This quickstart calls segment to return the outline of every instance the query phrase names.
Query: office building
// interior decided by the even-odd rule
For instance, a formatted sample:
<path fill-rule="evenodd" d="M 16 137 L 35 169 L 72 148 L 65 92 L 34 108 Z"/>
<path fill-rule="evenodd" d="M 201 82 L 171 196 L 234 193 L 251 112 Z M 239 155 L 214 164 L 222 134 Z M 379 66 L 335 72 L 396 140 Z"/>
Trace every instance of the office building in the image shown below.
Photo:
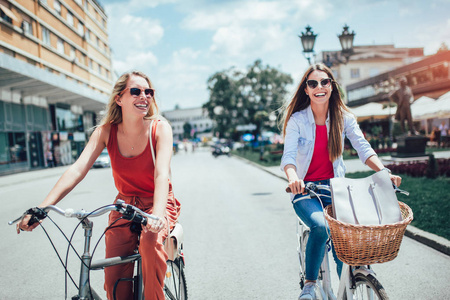
<path fill-rule="evenodd" d="M 107 17 L 104 10 L 97 0 L 0 0 L 0 174 L 10 173 L 55 165 L 71 164 L 80 154 L 86 143 L 90 129 L 95 126 L 100 113 L 104 108 L 112 87 L 113 75 L 107 29 Z"/>

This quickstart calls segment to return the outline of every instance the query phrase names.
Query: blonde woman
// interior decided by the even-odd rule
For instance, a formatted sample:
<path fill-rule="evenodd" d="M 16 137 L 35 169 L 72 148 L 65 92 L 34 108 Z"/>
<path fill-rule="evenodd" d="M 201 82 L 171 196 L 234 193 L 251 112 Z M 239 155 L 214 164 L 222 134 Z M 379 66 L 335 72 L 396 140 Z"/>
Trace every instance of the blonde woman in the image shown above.
<path fill-rule="evenodd" d="M 173 227 L 179 215 L 179 208 L 173 195 L 169 175 L 173 141 L 171 126 L 160 118 L 154 96 L 154 90 L 148 77 L 143 73 L 135 71 L 122 75 L 116 82 L 107 107 L 107 112 L 100 125 L 96 128 L 83 152 L 78 159 L 62 176 L 39 207 L 55 205 L 67 195 L 85 176 L 101 152 L 106 146 L 110 156 L 113 176 L 118 193 L 116 199 L 120 199 L 160 218 L 147 224 L 141 234 L 130 226 L 130 222 L 123 219 L 115 222 L 121 216 L 118 212 L 111 212 L 109 219 L 110 225 L 115 221 L 114 226 L 107 230 L 105 237 L 106 249 L 106 257 L 123 256 L 133 254 L 139 240 L 142 259 L 145 299 L 164 299 L 163 289 L 167 255 L 162 244 L 167 234 L 167 226 Z M 105 268 L 105 288 L 108 299 L 114 299 L 113 290 L 116 282 L 119 278 L 132 278 L 133 268 L 131 263 Z M 115 299 L 132 299 L 132 282 L 121 280 L 116 289 Z M 32 231 L 38 224 L 28 226 L 29 216 L 18 224 L 17 230 Z M 150 146 L 154 149 L 157 160 L 153 161 Z M 149 133 L 153 136 L 153 146 L 149 141 Z M 152 128 L 149 126 L 154 119 Z"/>
<path fill-rule="evenodd" d="M 329 180 L 334 177 L 345 177 L 345 167 L 342 156 L 344 145 L 344 138 L 347 137 L 357 152 L 361 161 L 377 172 L 385 168 L 370 145 L 364 137 L 354 117 L 343 102 L 338 85 L 330 69 L 322 64 L 316 64 L 309 67 L 305 73 L 292 99 L 285 109 L 284 116 L 282 123 L 285 143 L 281 164 L 281 168 L 286 174 L 292 194 L 291 201 L 304 192 L 305 182 L 312 182 L 323 185 L 329 185 Z M 298 299 L 315 299 L 315 283 L 317 279 L 319 269 L 325 253 L 325 247 L 328 236 L 326 231 L 328 227 L 324 220 L 322 206 L 317 198 L 295 202 L 294 207 L 296 213 L 311 230 L 306 249 L 306 283 Z M 331 203 L 331 197 L 321 197 L 323 208 Z M 402 182 L 399 176 L 391 175 L 391 180 L 398 186 Z M 337 265 L 339 275 L 343 264 L 337 258 L 333 248 L 333 252 Z M 319 190 L 320 194 L 330 195 L 329 191 Z"/>

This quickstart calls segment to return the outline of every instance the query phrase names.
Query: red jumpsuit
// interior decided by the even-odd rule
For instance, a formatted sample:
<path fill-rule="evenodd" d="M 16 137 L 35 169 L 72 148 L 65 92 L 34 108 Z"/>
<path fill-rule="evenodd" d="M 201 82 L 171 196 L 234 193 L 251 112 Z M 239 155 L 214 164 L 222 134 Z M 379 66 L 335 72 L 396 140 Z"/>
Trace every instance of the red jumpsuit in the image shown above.
<path fill-rule="evenodd" d="M 107 148 L 110 156 L 113 175 L 116 187 L 119 192 L 115 200 L 120 199 L 149 213 L 152 213 L 154 185 L 154 165 L 149 142 L 142 153 L 134 157 L 125 157 L 120 154 L 117 141 L 117 125 L 112 125 Z M 163 287 L 166 269 L 166 261 L 168 257 L 163 248 L 163 242 L 169 231 L 165 228 L 158 233 L 146 232 L 142 231 L 140 241 L 139 251 L 141 255 L 145 298 L 149 300 L 154 299 L 164 299 Z M 105 234 L 106 258 L 118 256 L 124 256 L 133 254 L 138 242 L 138 234 L 130 231 L 130 222 L 122 219 L 115 223 Z M 132 278 L 134 267 L 131 263 L 105 268 L 105 288 L 108 299 L 113 299 L 113 291 L 116 281 L 120 278 Z M 166 212 L 167 221 L 172 230 L 179 215 L 179 204 L 173 195 L 172 187 L 169 181 L 169 191 Z M 132 281 L 120 281 L 116 289 L 116 299 L 132 299 Z M 109 225 L 120 218 L 121 214 L 114 211 L 109 215 Z M 155 141 L 156 121 L 152 129 L 152 140 Z"/>

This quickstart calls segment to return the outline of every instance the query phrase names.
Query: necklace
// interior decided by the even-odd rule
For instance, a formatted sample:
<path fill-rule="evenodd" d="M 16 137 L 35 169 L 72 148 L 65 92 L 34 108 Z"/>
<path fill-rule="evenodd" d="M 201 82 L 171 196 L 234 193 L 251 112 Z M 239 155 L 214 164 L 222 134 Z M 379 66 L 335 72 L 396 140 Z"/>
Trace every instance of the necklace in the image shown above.
<path fill-rule="evenodd" d="M 130 143 L 129 142 L 128 135 L 126 134 L 124 130 L 123 125 L 122 126 L 122 132 L 127 143 L 128 144 L 132 144 Z M 141 141 L 141 137 L 143 133 L 142 131 L 139 135 L 137 140 L 139 141 L 137 142 Z M 133 145 L 131 145 L 131 150 L 134 150 L 135 146 Z M 145 133 L 145 130 L 144 131 Z"/>

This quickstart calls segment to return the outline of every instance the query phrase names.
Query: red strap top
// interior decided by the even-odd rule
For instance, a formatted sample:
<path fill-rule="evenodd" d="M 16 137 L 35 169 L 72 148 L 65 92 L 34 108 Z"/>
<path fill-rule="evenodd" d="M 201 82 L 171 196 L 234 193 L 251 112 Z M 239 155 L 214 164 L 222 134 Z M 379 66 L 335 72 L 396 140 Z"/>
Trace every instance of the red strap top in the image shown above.
<path fill-rule="evenodd" d="M 305 177 L 305 181 L 317 181 L 329 179 L 334 177 L 334 173 L 333 166 L 329 158 L 327 129 L 326 125 L 316 125 L 316 135 L 313 154 L 311 162 Z"/>
<path fill-rule="evenodd" d="M 138 155 L 133 157 L 124 157 L 119 150 L 117 138 L 117 134 L 118 126 L 114 123 L 111 127 L 107 148 L 111 161 L 112 172 L 116 187 L 119 193 L 126 196 L 153 197 L 154 190 L 155 186 L 154 181 L 154 175 L 155 169 L 150 147 L 149 137 L 147 138 L 148 142 L 144 151 Z M 155 144 L 156 126 L 157 121 L 155 120 L 152 127 L 152 136 L 153 144 Z"/>

